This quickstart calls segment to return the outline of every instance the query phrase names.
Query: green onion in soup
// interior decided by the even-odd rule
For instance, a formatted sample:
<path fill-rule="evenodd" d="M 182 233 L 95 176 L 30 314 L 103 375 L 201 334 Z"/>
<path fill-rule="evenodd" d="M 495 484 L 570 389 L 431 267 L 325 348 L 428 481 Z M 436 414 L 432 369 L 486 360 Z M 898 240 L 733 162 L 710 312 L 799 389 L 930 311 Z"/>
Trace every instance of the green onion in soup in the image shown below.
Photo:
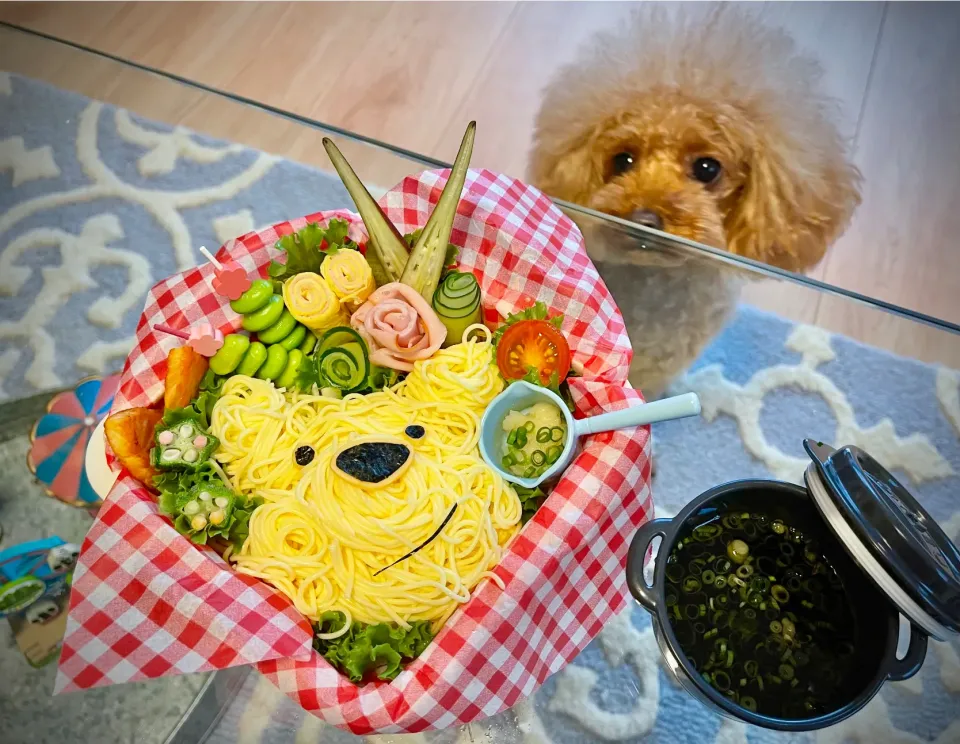
<path fill-rule="evenodd" d="M 819 550 L 815 541 L 782 519 L 726 507 L 710 520 L 681 534 L 665 563 L 667 616 L 681 649 L 702 678 L 721 694 L 747 710 L 779 718 L 809 718 L 833 710 L 837 700 L 845 697 L 846 673 L 851 664 L 855 646 L 855 625 L 838 575 Z"/>

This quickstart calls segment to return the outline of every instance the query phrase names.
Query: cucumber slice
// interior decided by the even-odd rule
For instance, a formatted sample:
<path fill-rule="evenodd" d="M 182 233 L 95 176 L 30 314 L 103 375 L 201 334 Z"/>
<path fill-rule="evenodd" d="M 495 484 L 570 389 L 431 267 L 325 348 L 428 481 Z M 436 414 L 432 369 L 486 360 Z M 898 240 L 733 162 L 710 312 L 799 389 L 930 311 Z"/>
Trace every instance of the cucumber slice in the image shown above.
<path fill-rule="evenodd" d="M 447 335 L 444 341 L 444 347 L 460 343 L 466 328 L 482 321 L 481 293 L 478 282 L 472 273 L 454 271 L 446 275 L 434 295 L 432 305 L 438 317 L 447 329 Z"/>
<path fill-rule="evenodd" d="M 317 356 L 317 367 L 320 378 L 325 384 L 339 389 L 346 393 L 356 392 L 366 387 L 368 383 L 369 365 L 365 345 L 356 342 L 328 350 Z"/>
<path fill-rule="evenodd" d="M 363 344 L 363 339 L 356 330 L 348 326 L 339 326 L 328 329 L 320 337 L 317 346 L 316 352 L 318 356 L 331 349 L 339 347 L 347 343 L 352 343 L 357 342 Z"/>

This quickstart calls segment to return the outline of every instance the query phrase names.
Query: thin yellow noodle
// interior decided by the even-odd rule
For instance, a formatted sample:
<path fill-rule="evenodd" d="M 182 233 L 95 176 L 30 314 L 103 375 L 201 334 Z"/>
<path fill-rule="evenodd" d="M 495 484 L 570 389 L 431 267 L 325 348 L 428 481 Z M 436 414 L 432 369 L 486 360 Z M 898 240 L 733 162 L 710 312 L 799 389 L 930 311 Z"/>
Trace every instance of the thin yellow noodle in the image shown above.
<path fill-rule="evenodd" d="M 466 331 L 466 340 L 416 364 L 405 380 L 391 389 L 366 395 L 348 395 L 341 400 L 293 391 L 281 393 L 269 382 L 240 375 L 227 379 L 212 414 L 211 430 L 222 442 L 215 457 L 236 490 L 265 499 L 251 517 L 249 538 L 230 557 L 238 571 L 267 581 L 289 597 L 299 611 L 316 623 L 328 611 L 343 612 L 348 621 L 342 630 L 325 636 L 330 639 L 348 631 L 351 622 L 407 624 L 427 620 L 436 631 L 485 578 L 504 585 L 493 572 L 506 545 L 519 530 L 522 507 L 515 491 L 481 460 L 478 448 L 480 419 L 487 405 L 504 387 L 493 363 L 490 333 L 480 325 Z M 367 441 L 382 437 L 406 442 L 412 453 L 411 464 L 400 478 L 382 487 L 360 486 L 339 476 L 331 466 L 340 448 L 362 438 Z M 390 565 L 423 543 L 438 529 L 455 504 L 456 509 L 437 539 L 388 570 Z M 297 465 L 293 452 L 306 444 L 316 453 L 308 466 Z M 418 441 L 405 436 L 404 430 L 413 423 L 422 426 L 427 434 Z"/>

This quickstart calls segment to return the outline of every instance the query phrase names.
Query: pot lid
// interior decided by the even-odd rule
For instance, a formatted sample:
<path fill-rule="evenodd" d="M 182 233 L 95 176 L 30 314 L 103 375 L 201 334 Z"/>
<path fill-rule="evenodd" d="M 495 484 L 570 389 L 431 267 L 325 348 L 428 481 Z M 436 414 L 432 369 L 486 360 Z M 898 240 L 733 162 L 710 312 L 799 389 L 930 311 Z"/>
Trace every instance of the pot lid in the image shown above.
<path fill-rule="evenodd" d="M 816 505 L 853 558 L 909 619 L 940 641 L 960 631 L 960 552 L 935 521 L 900 482 L 867 453 L 852 445 L 837 449 L 808 438 L 803 444 L 814 463 L 806 470 L 805 480 Z"/>

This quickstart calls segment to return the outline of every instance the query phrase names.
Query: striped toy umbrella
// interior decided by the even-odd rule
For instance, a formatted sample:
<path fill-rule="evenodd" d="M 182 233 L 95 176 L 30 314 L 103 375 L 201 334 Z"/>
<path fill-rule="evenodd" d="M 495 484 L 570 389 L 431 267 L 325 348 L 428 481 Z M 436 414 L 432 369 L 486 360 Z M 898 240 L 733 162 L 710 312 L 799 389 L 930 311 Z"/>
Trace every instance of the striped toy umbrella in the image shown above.
<path fill-rule="evenodd" d="M 92 487 L 85 468 L 85 453 L 93 431 L 108 412 L 117 390 L 120 375 L 112 375 L 105 378 L 91 377 L 80 381 L 74 389 L 56 395 L 47 406 L 47 413 L 37 421 L 31 434 L 31 445 L 27 459 L 30 470 L 46 489 L 47 494 L 73 506 L 86 508 L 99 506 L 101 499 Z"/>

